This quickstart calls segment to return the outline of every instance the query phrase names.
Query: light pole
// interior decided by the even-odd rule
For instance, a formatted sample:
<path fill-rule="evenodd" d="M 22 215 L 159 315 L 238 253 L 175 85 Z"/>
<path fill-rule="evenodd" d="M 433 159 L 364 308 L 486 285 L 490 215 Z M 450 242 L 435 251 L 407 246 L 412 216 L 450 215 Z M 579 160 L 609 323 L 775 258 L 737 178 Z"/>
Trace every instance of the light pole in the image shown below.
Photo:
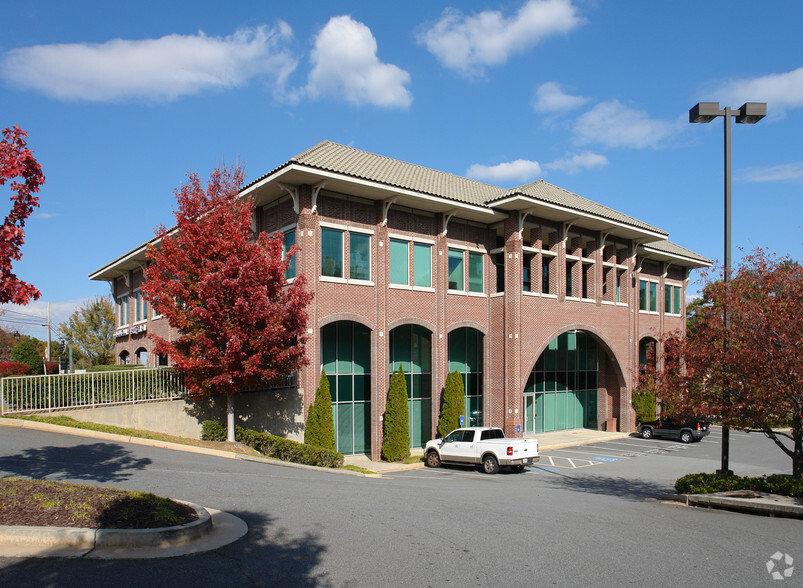
<path fill-rule="evenodd" d="M 729 107 L 720 110 L 718 102 L 700 102 L 689 110 L 689 123 L 707 123 L 721 116 L 724 120 L 724 280 L 726 284 L 730 281 L 731 265 L 731 141 L 730 118 L 735 117 L 737 123 L 746 124 L 754 124 L 766 115 L 766 103 L 745 103 L 739 110 L 734 110 Z M 733 475 L 729 467 L 729 426 L 723 422 L 722 431 L 722 444 L 721 467 L 717 474 Z M 730 330 L 730 319 L 727 308 L 723 308 L 723 315 L 726 333 Z M 727 405 L 730 400 L 730 391 L 727 387 L 723 391 L 724 400 Z M 729 342 L 726 334 L 724 350 L 725 355 L 729 352 Z"/>

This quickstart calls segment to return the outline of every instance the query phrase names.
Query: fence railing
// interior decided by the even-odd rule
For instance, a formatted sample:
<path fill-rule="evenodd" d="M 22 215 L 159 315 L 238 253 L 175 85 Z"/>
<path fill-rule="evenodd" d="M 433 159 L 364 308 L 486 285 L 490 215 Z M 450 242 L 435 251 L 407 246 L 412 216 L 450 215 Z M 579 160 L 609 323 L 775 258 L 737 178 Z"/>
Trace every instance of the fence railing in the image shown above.
<path fill-rule="evenodd" d="M 179 398 L 188 394 L 181 375 L 168 368 L 157 368 L 42 376 L 10 376 L 0 380 L 0 414 L 43 412 L 76 408 L 92 408 L 105 405 L 140 403 Z"/>

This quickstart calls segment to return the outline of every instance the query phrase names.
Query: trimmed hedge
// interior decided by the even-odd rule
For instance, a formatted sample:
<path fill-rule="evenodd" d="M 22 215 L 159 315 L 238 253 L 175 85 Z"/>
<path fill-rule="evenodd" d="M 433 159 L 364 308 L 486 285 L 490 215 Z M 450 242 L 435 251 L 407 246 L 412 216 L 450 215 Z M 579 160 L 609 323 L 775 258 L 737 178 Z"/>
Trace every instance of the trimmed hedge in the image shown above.
<path fill-rule="evenodd" d="M 786 476 L 773 475 L 769 476 L 749 477 L 730 476 L 719 474 L 698 473 L 700 474 L 689 474 L 678 479 L 675 484 L 675 490 L 680 494 L 702 494 L 740 490 L 749 490 L 794 497 L 803 497 L 803 480 Z"/>
<path fill-rule="evenodd" d="M 101 365 L 91 366 L 87 368 L 87 372 L 96 372 L 115 371 L 137 369 L 143 369 L 147 366 L 136 364 L 134 365 Z"/>
<path fill-rule="evenodd" d="M 315 446 L 301 443 L 266 433 L 252 430 L 237 426 L 235 430 L 235 440 L 249 446 L 266 456 L 285 461 L 320 467 L 336 468 L 343 466 L 344 458 L 340 453 Z M 223 422 L 213 421 L 203 421 L 202 426 L 202 439 L 214 441 L 227 441 L 227 427 Z"/>
<path fill-rule="evenodd" d="M 30 372 L 30 368 L 26 363 L 12 362 L 0 362 L 0 377 L 24 375 Z"/>

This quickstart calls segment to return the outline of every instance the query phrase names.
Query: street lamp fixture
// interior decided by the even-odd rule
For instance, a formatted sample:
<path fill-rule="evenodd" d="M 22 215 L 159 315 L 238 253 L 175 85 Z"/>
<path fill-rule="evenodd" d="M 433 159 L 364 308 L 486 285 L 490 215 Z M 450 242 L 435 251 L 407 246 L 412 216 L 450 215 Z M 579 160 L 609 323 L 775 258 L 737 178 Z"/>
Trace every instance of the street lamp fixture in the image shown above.
<path fill-rule="evenodd" d="M 708 123 L 718 117 L 722 116 L 724 120 L 724 280 L 726 284 L 730 281 L 731 265 L 731 143 L 730 118 L 734 117 L 739 124 L 754 124 L 766 116 L 766 103 L 746 103 L 737 110 L 727 107 L 720 109 L 718 102 L 700 102 L 689 110 L 689 123 Z M 722 445 L 721 468 L 717 473 L 728 475 L 734 475 L 729 468 L 729 426 L 723 423 L 722 432 Z M 726 307 L 723 311 L 726 334 L 730 327 L 730 319 Z M 723 392 L 725 403 L 730 402 L 730 391 L 726 388 Z M 724 353 L 728 354 L 729 342 L 726 337 Z"/>

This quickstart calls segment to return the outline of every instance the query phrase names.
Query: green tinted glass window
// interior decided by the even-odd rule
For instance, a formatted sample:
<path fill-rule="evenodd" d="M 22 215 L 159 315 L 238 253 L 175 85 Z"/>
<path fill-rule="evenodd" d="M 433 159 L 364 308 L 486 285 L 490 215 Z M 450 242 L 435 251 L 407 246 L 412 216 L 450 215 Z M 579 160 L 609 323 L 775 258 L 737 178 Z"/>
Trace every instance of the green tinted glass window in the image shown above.
<path fill-rule="evenodd" d="M 474 292 L 483 292 L 483 264 L 484 256 L 479 253 L 469 253 L 469 291 Z"/>
<path fill-rule="evenodd" d="M 321 275 L 331 277 L 343 277 L 343 232 L 338 230 L 323 228 L 321 230 L 322 239 L 321 248 Z"/>
<path fill-rule="evenodd" d="M 409 283 L 409 269 L 408 246 L 408 242 L 394 239 L 390 239 L 390 283 L 406 285 Z"/>
<path fill-rule="evenodd" d="M 283 258 L 286 258 L 290 250 L 295 243 L 295 230 L 284 232 L 283 243 Z M 296 271 L 295 254 L 290 259 L 285 275 L 286 279 L 296 278 Z"/>
<path fill-rule="evenodd" d="M 432 287 L 431 268 L 431 245 L 418 243 L 414 243 L 414 285 L 422 287 Z"/>
<path fill-rule="evenodd" d="M 464 286 L 463 251 L 451 249 L 449 249 L 448 254 L 449 273 L 448 280 L 448 288 L 452 290 L 464 290 Z"/>
<path fill-rule="evenodd" d="M 349 278 L 353 280 L 370 280 L 370 235 L 359 233 L 350 233 L 349 246 L 350 244 L 350 271 Z"/>

